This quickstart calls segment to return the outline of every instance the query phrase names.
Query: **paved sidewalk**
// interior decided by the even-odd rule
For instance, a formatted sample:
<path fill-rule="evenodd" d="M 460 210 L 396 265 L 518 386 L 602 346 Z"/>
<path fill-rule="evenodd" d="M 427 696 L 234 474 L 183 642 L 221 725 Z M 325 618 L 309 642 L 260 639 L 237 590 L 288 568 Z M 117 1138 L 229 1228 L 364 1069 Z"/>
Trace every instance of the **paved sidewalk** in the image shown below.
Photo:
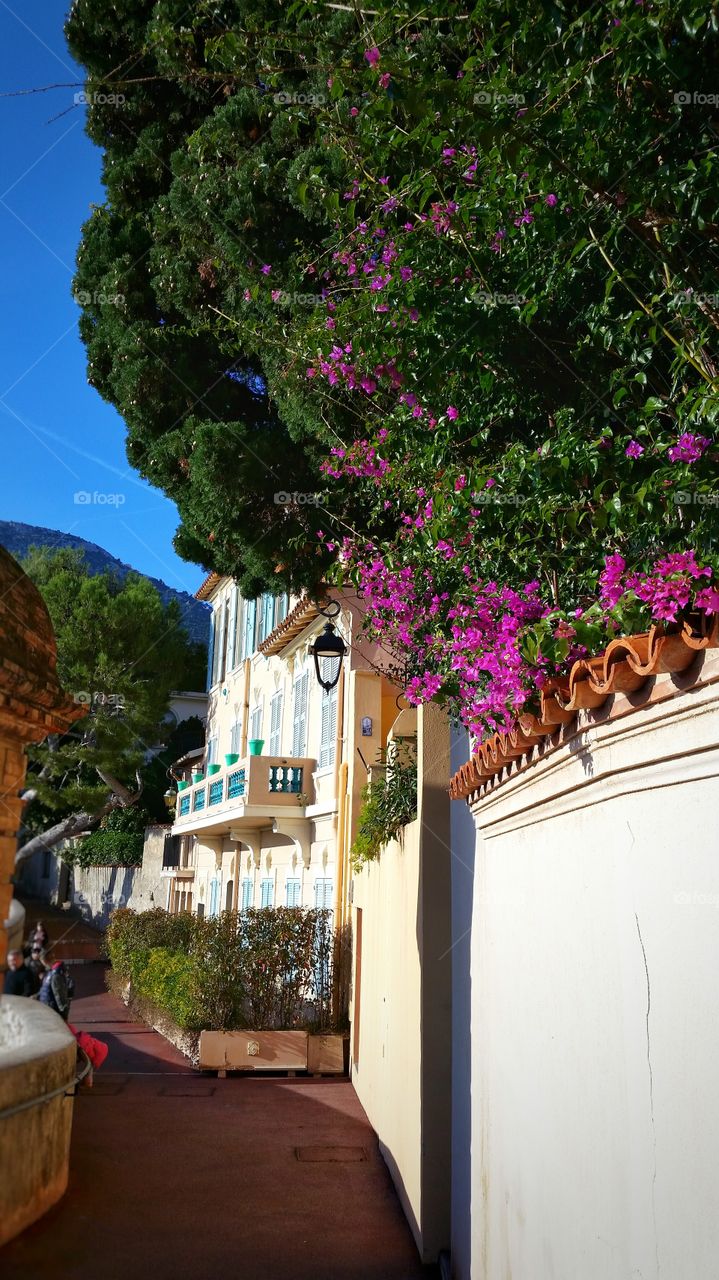
<path fill-rule="evenodd" d="M 413 1280 L 438 1274 L 422 1266 L 373 1133 L 348 1080 L 229 1077 L 224 1080 L 196 1074 L 177 1050 L 142 1024 L 128 1022 L 125 1006 L 105 992 L 102 965 L 74 966 L 77 988 L 70 1019 L 107 1042 L 111 1053 L 89 1089 L 76 1098 L 69 1190 L 59 1205 L 0 1252 L 2 1280 L 85 1280 L 94 1274 L 106 1280 L 256 1280 Z"/>

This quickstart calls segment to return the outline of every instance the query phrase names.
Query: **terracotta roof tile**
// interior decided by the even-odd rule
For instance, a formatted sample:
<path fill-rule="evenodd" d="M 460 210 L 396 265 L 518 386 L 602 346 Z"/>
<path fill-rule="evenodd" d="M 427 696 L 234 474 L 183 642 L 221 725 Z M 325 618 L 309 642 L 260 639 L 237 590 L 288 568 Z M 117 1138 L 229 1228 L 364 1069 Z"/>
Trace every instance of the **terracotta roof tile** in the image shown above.
<path fill-rule="evenodd" d="M 195 598 L 199 600 L 207 600 L 209 595 L 222 580 L 222 575 L 213 571 L 206 577 L 198 589 L 195 594 Z"/>
<path fill-rule="evenodd" d="M 562 737 L 560 731 L 572 724 L 580 710 L 597 710 L 614 694 L 635 694 L 652 678 L 663 673 L 680 674 L 688 669 L 701 651 L 719 647 L 719 618 L 703 619 L 696 629 L 686 622 L 678 633 L 666 634 L 660 626 L 654 626 L 649 632 L 612 641 L 601 656 L 575 661 L 566 679 L 550 681 L 542 691 L 539 716 L 528 714 L 521 715 L 515 728 L 508 732 L 497 733 L 477 748 L 472 757 L 453 777 L 450 784 L 450 796 L 455 799 L 465 799 L 477 793 L 504 769 L 519 760 L 529 764 L 530 757 L 543 755 L 560 745 Z"/>
<path fill-rule="evenodd" d="M 313 600 L 304 595 L 289 613 L 283 621 L 279 623 L 258 647 L 259 652 L 268 657 L 279 653 L 293 640 L 319 615 L 321 602 Z"/>

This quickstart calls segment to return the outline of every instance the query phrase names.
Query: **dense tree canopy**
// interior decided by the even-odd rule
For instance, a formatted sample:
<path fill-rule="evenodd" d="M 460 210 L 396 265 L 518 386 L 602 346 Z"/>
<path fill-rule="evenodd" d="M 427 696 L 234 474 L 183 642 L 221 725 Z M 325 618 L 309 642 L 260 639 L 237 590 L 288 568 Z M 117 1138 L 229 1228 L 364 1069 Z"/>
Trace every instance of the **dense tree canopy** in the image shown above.
<path fill-rule="evenodd" d="M 71 48 L 89 69 L 89 87 L 126 94 L 124 107 L 91 106 L 89 132 L 106 150 L 107 207 L 96 211 L 85 230 L 77 278 L 85 296 L 121 294 L 123 304 L 90 302 L 82 314 L 92 379 L 127 418 L 131 460 L 176 499 L 183 522 L 177 546 L 204 563 L 255 581 L 281 564 L 290 580 L 313 582 L 342 551 L 334 573 L 351 575 L 364 592 L 370 623 L 400 659 L 416 697 L 445 694 L 478 732 L 514 714 L 548 676 L 619 627 L 676 622 L 682 609 L 714 610 L 719 496 L 715 487 L 716 457 L 719 198 L 715 122 L 716 11 L 692 0 L 574 5 L 446 2 L 418 12 L 402 0 L 377 12 L 315 4 L 200 0 L 188 14 L 175 0 L 117 3 L 123 34 L 113 48 L 100 0 L 76 0 L 68 26 Z M 273 504 L 274 492 L 323 488 L 320 503 Z"/>

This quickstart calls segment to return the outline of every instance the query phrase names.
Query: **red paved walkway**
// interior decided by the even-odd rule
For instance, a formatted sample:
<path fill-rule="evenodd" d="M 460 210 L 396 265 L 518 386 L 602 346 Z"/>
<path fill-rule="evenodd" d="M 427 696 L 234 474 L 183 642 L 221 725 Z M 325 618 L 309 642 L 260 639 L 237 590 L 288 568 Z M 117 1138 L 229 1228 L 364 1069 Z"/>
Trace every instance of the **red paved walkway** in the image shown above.
<path fill-rule="evenodd" d="M 283 1280 L 409 1280 L 436 1275 L 419 1264 L 415 1247 L 372 1131 L 349 1081 L 198 1076 L 179 1052 L 143 1025 L 127 1021 L 125 1006 L 105 992 L 103 966 L 72 966 L 77 988 L 71 1014 L 73 1022 L 106 1040 L 111 1051 L 91 1090 L 80 1092 L 75 1103 L 70 1188 L 59 1205 L 0 1252 L 2 1280 L 83 1280 L 95 1276 L 107 1280 Z M 296 1148 L 361 1148 L 367 1155 L 362 1161 L 320 1162 L 297 1159 Z"/>

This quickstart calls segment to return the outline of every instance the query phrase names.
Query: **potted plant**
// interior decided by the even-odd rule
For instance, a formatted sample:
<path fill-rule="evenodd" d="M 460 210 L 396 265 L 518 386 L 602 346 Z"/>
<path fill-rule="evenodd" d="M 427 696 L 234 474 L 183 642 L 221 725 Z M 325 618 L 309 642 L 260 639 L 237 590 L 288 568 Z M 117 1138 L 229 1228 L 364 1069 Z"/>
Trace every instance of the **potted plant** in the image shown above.
<path fill-rule="evenodd" d="M 219 763 L 208 764 L 206 772 L 208 777 L 213 776 L 220 772 L 221 767 Z"/>
<path fill-rule="evenodd" d="M 239 753 L 226 753 L 224 757 L 225 761 L 225 765 L 228 767 L 233 765 L 237 763 L 239 759 Z"/>
<path fill-rule="evenodd" d="M 259 756 L 262 754 L 262 750 L 264 746 L 264 739 L 251 739 L 249 742 L 249 753 L 253 756 Z"/>
<path fill-rule="evenodd" d="M 202 769 L 193 769 L 191 777 L 192 777 L 192 783 L 195 784 L 202 782 L 204 775 Z"/>
<path fill-rule="evenodd" d="M 189 785 L 188 779 L 182 779 L 177 781 L 177 789 L 179 793 L 187 789 Z"/>

